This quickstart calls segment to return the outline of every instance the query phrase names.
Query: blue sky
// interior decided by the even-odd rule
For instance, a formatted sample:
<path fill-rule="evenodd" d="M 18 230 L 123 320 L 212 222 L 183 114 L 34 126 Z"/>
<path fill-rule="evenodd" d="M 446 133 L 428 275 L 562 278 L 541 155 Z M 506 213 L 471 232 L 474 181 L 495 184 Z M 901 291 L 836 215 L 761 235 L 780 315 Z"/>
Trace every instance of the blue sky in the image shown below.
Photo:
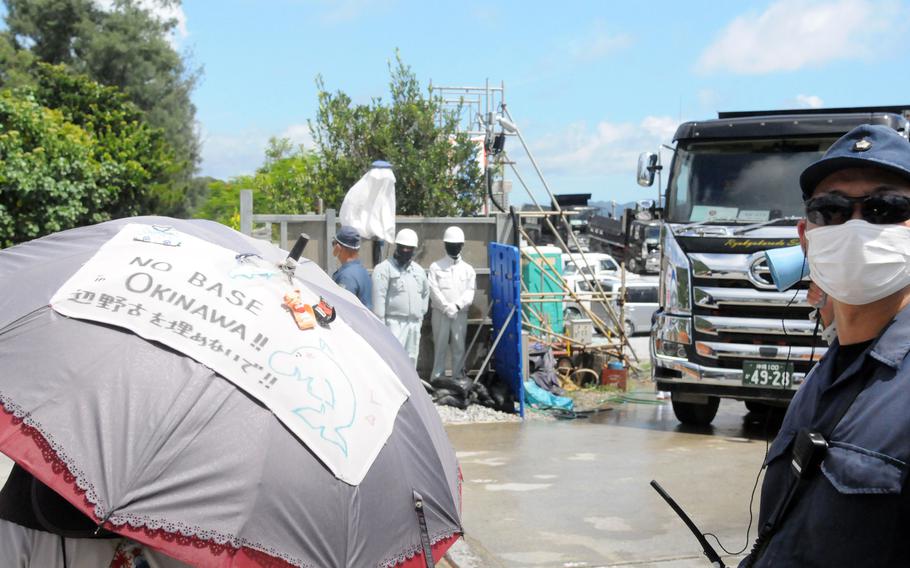
<path fill-rule="evenodd" d="M 633 180 L 637 153 L 668 143 L 679 121 L 712 118 L 717 111 L 910 103 L 909 46 L 900 39 L 910 15 L 910 3 L 893 0 L 668 1 L 642 2 L 476 2 L 469 0 L 451 3 L 401 0 L 184 0 L 176 42 L 205 73 L 193 96 L 203 142 L 202 174 L 223 178 L 250 172 L 260 165 L 269 136 L 285 136 L 309 146 L 307 123 L 317 108 L 314 78 L 321 73 L 329 90 L 341 89 L 358 101 L 387 96 L 388 62 L 397 47 L 423 83 L 473 85 L 504 81 L 508 106 L 556 192 L 591 192 L 595 199 L 624 201 L 649 197 Z M 518 154 L 517 143 L 506 148 Z"/>

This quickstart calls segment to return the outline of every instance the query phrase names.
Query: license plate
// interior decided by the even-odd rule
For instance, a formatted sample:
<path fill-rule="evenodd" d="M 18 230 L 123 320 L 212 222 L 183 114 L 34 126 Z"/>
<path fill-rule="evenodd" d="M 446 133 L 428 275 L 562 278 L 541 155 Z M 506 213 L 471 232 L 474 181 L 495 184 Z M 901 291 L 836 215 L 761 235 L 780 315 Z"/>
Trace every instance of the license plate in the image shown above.
<path fill-rule="evenodd" d="M 743 374 L 742 381 L 743 385 L 757 386 L 786 389 L 791 387 L 794 367 L 792 362 L 747 361 L 743 362 Z"/>

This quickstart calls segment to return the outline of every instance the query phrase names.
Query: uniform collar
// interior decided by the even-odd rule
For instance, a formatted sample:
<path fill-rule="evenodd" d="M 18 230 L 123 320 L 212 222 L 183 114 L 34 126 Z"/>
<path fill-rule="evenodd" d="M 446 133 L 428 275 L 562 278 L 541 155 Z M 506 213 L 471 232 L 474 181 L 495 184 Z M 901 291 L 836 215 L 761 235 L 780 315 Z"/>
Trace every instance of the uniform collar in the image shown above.
<path fill-rule="evenodd" d="M 395 268 L 400 272 L 409 272 L 414 263 L 414 260 L 409 261 L 406 266 L 402 267 L 400 263 L 393 257 L 391 257 L 390 260 L 391 265 Z"/>
<path fill-rule="evenodd" d="M 898 368 L 910 349 L 910 305 L 900 311 L 882 333 L 879 338 L 873 346 L 870 354 L 879 361 L 893 368 Z"/>
<path fill-rule="evenodd" d="M 356 264 L 360 264 L 360 262 L 359 258 L 357 259 L 353 259 L 342 264 L 340 268 L 342 269 Z"/>

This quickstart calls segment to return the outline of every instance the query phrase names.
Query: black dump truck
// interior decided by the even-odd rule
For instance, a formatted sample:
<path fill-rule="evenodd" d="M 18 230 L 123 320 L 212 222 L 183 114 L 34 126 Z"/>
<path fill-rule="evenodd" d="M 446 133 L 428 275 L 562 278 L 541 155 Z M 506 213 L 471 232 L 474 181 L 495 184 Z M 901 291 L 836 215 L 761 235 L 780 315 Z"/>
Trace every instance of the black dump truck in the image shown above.
<path fill-rule="evenodd" d="M 815 335 L 806 296 L 807 279 L 785 292 L 776 291 L 763 251 L 798 244 L 796 222 L 805 214 L 798 179 L 803 169 L 819 158 L 835 140 L 859 124 L 888 125 L 908 137 L 908 106 L 719 113 L 718 119 L 683 123 L 676 132 L 674 153 L 668 170 L 661 235 L 660 296 L 651 337 L 652 371 L 659 390 L 670 391 L 675 416 L 683 423 L 706 425 L 714 419 L 721 397 L 742 400 L 751 408 L 767 404 L 786 405 L 826 347 Z M 638 184 L 651 186 L 660 163 L 657 154 L 646 153 L 639 157 Z"/>
<path fill-rule="evenodd" d="M 573 252 L 588 252 L 589 241 L 588 234 L 588 223 L 597 210 L 589 205 L 591 193 L 584 194 L 561 194 L 553 195 L 557 204 L 551 205 L 551 211 L 556 211 L 558 205 L 565 215 L 575 235 L 574 240 L 569 236 L 564 222 L 555 214 L 548 215 L 551 224 L 558 232 L 559 236 Z M 522 219 L 524 229 L 537 245 L 558 245 L 558 240 L 542 217 L 527 216 Z M 537 207 L 533 205 L 524 205 L 523 211 L 537 212 Z M 575 240 L 582 249 L 579 251 L 575 245 Z"/>
<path fill-rule="evenodd" d="M 639 202 L 636 207 L 624 209 L 621 215 L 614 217 L 612 212 L 601 210 L 588 221 L 588 239 L 592 251 L 608 253 L 618 261 L 625 263 L 627 269 L 638 274 L 659 272 L 659 247 L 660 223 L 657 210 L 651 202 Z"/>

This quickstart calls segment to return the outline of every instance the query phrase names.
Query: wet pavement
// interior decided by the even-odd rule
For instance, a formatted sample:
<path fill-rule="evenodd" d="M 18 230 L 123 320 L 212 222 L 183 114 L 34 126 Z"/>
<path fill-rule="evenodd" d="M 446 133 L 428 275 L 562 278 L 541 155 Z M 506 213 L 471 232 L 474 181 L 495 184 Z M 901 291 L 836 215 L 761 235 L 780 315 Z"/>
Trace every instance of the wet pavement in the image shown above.
<path fill-rule="evenodd" d="M 704 532 L 714 532 L 731 552 L 744 548 L 750 497 L 766 448 L 766 439 L 774 436 L 775 422 L 766 427 L 764 417 L 747 412 L 742 402 L 723 401 L 712 427 L 690 428 L 678 424 L 669 404 L 623 404 L 585 419 L 566 421 L 460 425 L 446 427 L 458 455 L 464 475 L 464 525 L 470 545 L 487 567 L 574 567 L 619 566 L 698 567 L 709 566 L 693 536 L 648 483 L 655 478 L 682 506 Z M 735 566 L 739 557 L 726 556 L 724 561 Z M 758 495 L 752 507 L 757 516 Z"/>

